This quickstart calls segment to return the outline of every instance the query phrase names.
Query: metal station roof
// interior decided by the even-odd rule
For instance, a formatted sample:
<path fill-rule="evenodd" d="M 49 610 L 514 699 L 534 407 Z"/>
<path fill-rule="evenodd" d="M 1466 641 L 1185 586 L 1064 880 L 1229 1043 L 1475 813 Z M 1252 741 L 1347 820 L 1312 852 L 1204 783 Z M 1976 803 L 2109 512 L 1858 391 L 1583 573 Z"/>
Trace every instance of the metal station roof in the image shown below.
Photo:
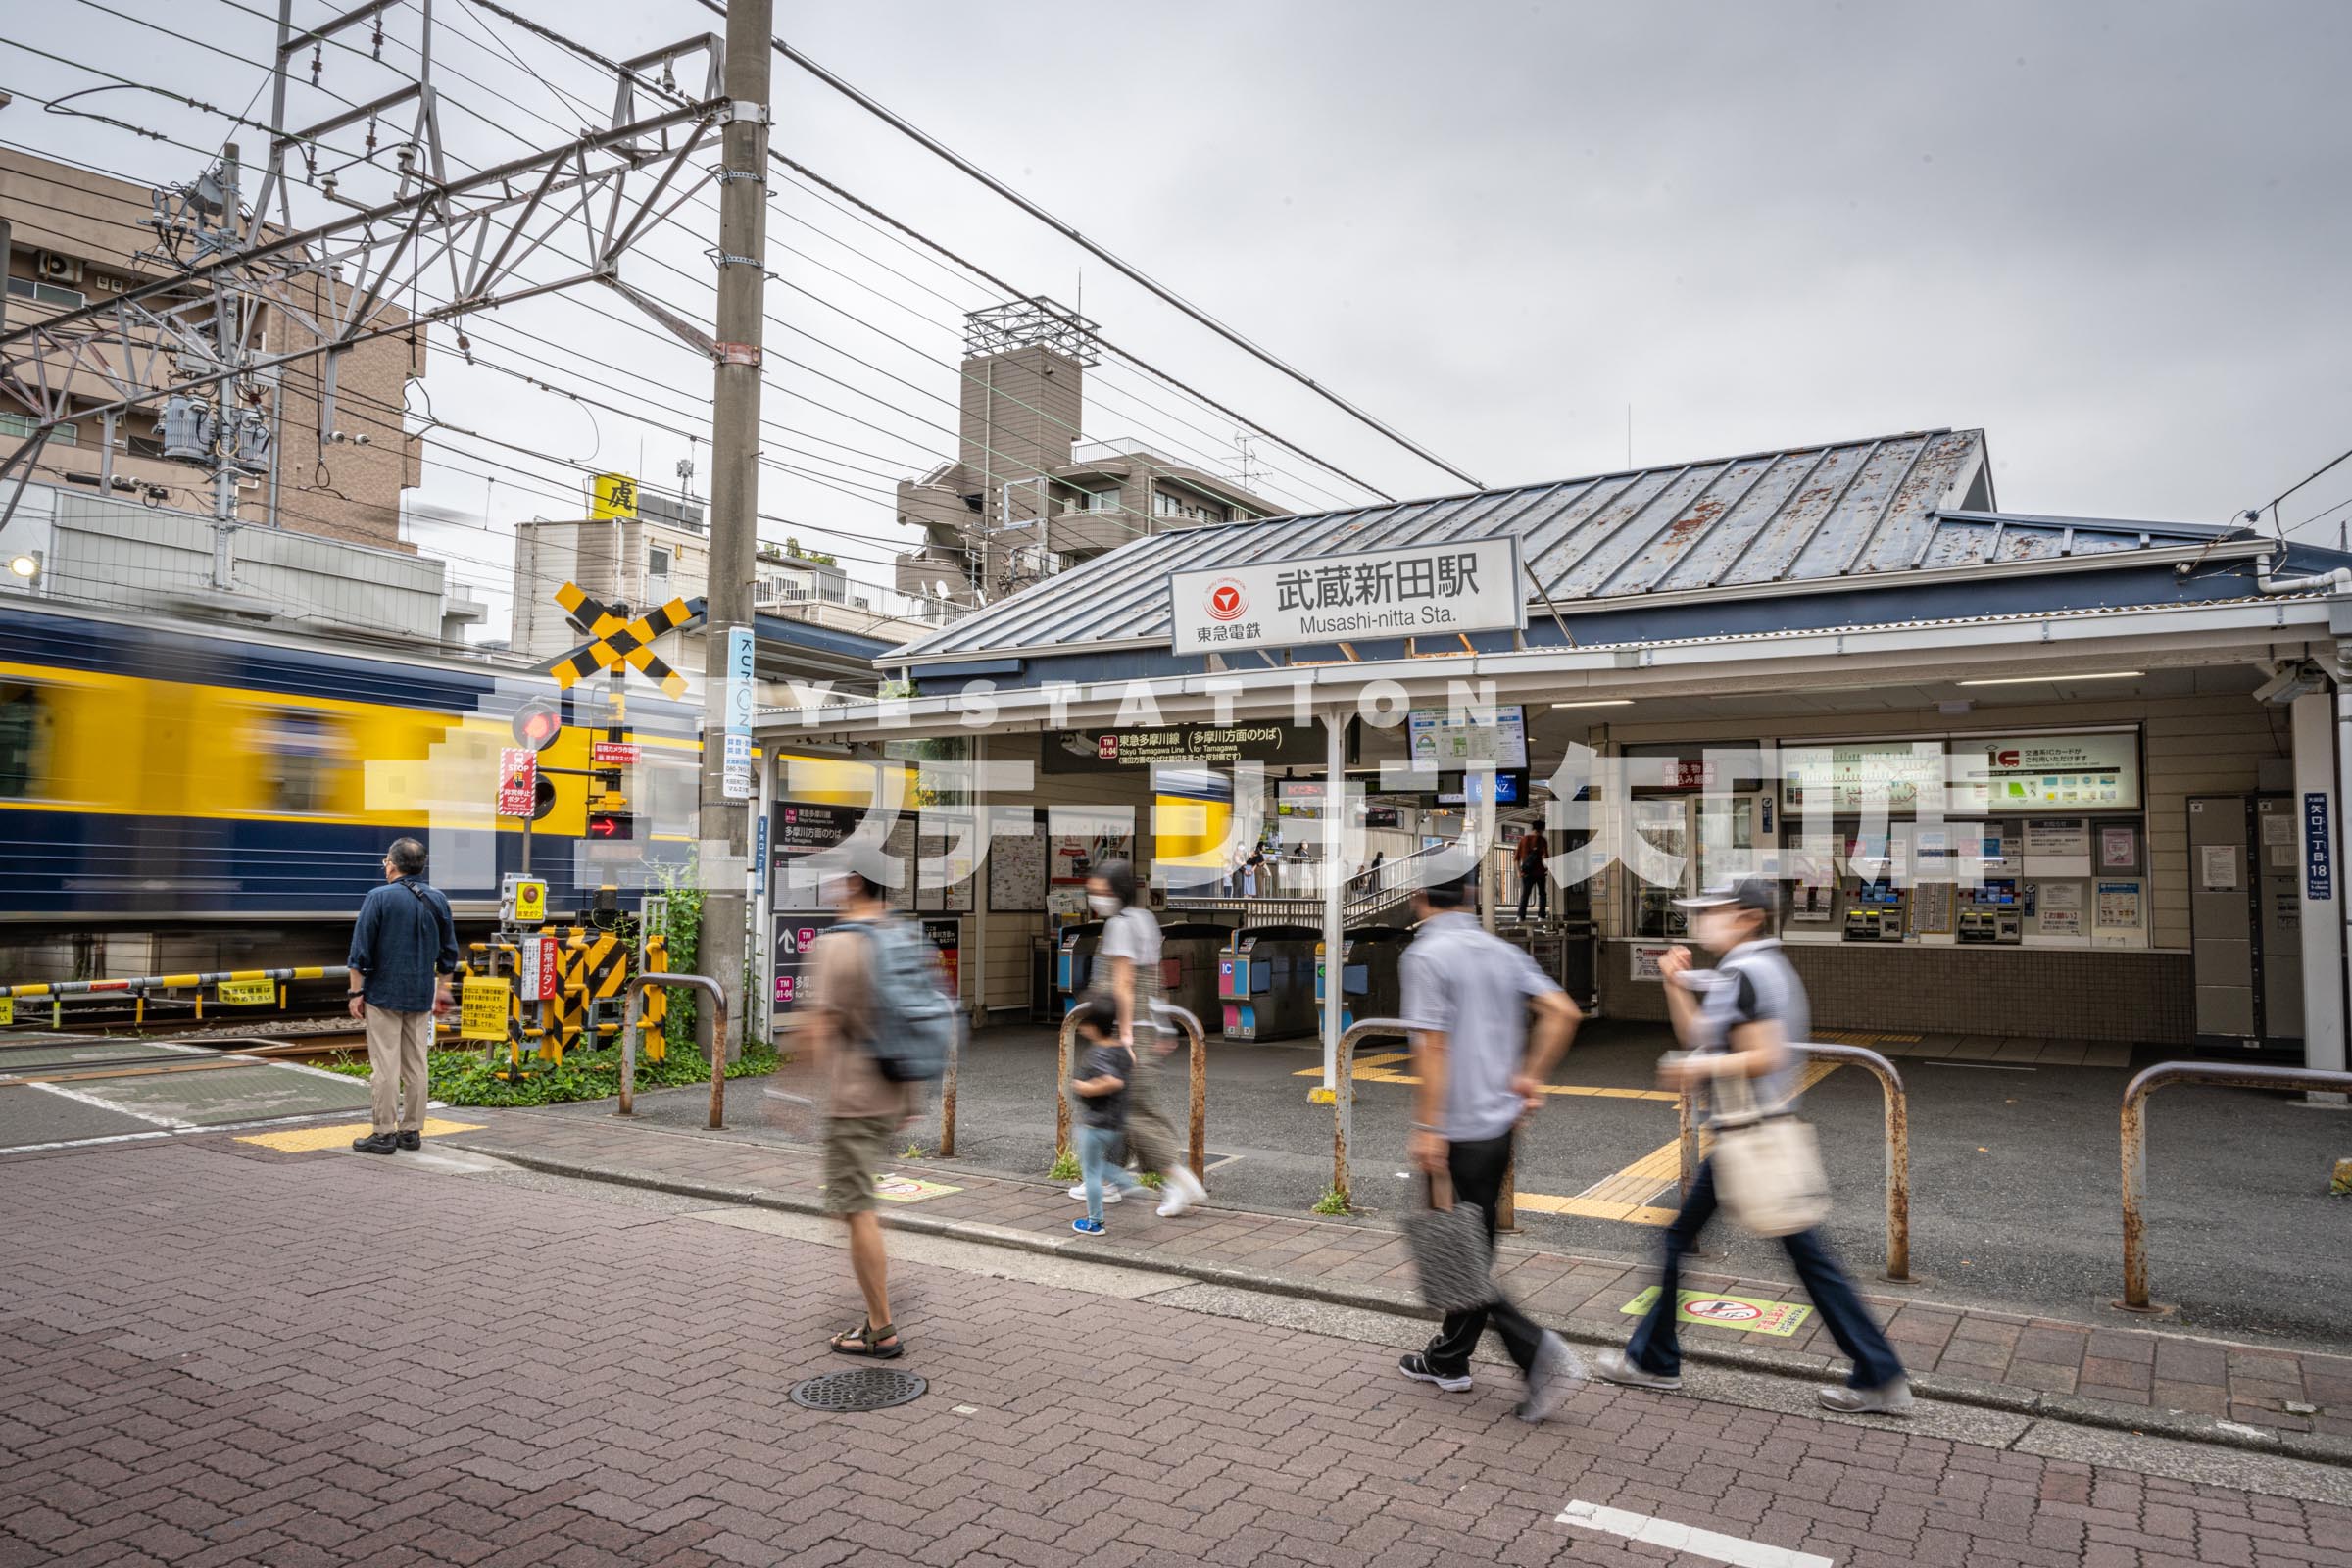
<path fill-rule="evenodd" d="M 964 661 L 1019 652 L 1062 652 L 1164 640 L 1171 630 L 1165 580 L 1169 572 L 1508 534 L 1520 536 L 1535 609 L 1638 605 L 1660 597 L 1894 585 L 1908 573 L 2085 558 L 2200 544 L 2230 530 L 2192 525 L 2048 516 L 1995 512 L 1984 430 L 1939 429 L 1623 471 L 1543 484 L 1163 533 L 1136 541 L 984 609 L 883 659 L 890 665 Z"/>

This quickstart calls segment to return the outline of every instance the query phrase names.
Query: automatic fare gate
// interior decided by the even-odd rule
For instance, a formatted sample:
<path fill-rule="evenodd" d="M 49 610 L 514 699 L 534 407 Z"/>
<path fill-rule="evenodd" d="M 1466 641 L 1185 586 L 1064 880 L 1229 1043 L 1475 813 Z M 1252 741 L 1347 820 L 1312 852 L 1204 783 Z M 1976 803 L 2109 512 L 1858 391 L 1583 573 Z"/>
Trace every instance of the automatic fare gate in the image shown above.
<path fill-rule="evenodd" d="M 1270 925 L 1239 929 L 1218 957 L 1218 988 L 1222 1016 L 1222 1034 L 1228 1039 L 1266 1040 L 1315 1033 L 1319 1026 L 1314 980 L 1319 932 L 1311 926 Z"/>

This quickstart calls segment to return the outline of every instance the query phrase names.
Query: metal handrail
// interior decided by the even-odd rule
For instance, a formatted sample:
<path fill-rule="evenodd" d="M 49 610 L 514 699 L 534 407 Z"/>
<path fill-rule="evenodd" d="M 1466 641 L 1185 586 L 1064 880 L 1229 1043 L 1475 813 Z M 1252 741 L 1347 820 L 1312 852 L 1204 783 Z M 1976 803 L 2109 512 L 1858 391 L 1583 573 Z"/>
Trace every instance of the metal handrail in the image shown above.
<path fill-rule="evenodd" d="M 2150 1302 L 2145 1239 L 2145 1101 L 2156 1089 L 2181 1081 L 2225 1086 L 2327 1092 L 2352 1092 L 2352 1073 L 2263 1065 L 2176 1061 L 2155 1064 L 2136 1075 L 2126 1088 L 2121 1107 L 2120 1122 L 2125 1296 L 2116 1305 L 2125 1310 L 2146 1312 L 2161 1310 Z"/>
<path fill-rule="evenodd" d="M 1886 1056 L 1863 1048 L 1835 1044 L 1799 1043 L 1793 1048 L 1810 1056 L 1864 1066 L 1879 1079 L 1885 1096 L 1886 1184 L 1886 1257 L 1884 1278 L 1892 1283 L 1909 1283 L 1910 1210 L 1907 1093 L 1897 1069 Z M 1699 1131 L 1693 1114 L 1694 1097 L 1687 1090 L 1679 1102 L 1680 1190 L 1687 1198 L 1700 1161 Z"/>
<path fill-rule="evenodd" d="M 715 979 L 696 974 L 666 971 L 634 975 L 624 986 L 625 1015 L 622 1031 L 617 1115 L 634 1115 L 634 1072 L 643 992 L 650 987 L 681 987 L 692 989 L 708 1000 L 710 1009 L 710 1093 L 708 1128 L 723 1128 L 726 1043 L 728 1039 L 725 995 Z"/>
<path fill-rule="evenodd" d="M 1151 1004 L 1154 1019 L 1176 1025 L 1187 1038 L 1189 1065 L 1189 1152 L 1194 1174 L 1205 1185 L 1205 1034 L 1198 1017 L 1187 1008 L 1160 1000 Z M 1056 1108 L 1056 1162 L 1070 1153 L 1070 1111 L 1067 1086 L 1070 1081 L 1072 1049 L 1079 1026 L 1091 1011 L 1109 1004 L 1094 997 L 1083 997 L 1073 1003 L 1057 1035 Z"/>

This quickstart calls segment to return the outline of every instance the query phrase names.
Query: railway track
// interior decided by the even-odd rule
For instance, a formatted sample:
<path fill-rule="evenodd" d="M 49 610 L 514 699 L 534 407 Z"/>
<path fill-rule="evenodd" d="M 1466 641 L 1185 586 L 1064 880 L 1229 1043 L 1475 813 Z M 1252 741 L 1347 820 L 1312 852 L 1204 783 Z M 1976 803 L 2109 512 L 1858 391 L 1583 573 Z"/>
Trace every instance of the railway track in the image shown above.
<path fill-rule="evenodd" d="M 61 1084 L 109 1079 L 157 1077 L 215 1071 L 266 1061 L 311 1062 L 365 1050 L 364 1034 L 347 1028 L 319 1031 L 295 1038 L 257 1040 L 248 1035 L 224 1036 L 216 1042 L 182 1037 L 169 1044 L 193 1048 L 196 1054 L 158 1057 L 153 1048 L 132 1052 L 138 1037 L 122 1036 L 123 1054 L 83 1055 L 70 1061 L 23 1059 L 35 1055 L 53 1055 L 56 1042 L 19 1039 L 0 1041 L 0 1088 L 40 1083 Z"/>

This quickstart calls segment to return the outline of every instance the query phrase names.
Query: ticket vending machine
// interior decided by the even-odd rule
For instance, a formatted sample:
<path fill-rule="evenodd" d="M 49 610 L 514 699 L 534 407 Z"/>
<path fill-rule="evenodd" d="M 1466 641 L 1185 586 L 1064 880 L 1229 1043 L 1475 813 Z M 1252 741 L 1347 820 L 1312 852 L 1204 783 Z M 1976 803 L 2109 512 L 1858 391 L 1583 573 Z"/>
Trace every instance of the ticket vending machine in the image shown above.
<path fill-rule="evenodd" d="M 1054 1017 L 1065 1016 L 1073 1001 L 1084 994 L 1091 982 L 1094 957 L 1100 944 L 1104 925 L 1102 921 L 1086 921 L 1064 926 L 1054 956 Z"/>
<path fill-rule="evenodd" d="M 1239 929 L 1218 957 L 1218 993 L 1221 1010 L 1221 1032 L 1228 1039 L 1262 1040 L 1315 1033 L 1319 1023 L 1313 984 L 1319 934 L 1312 926 L 1271 925 Z"/>
<path fill-rule="evenodd" d="M 1907 894 L 1888 879 L 1863 880 L 1848 877 L 1843 884 L 1843 905 L 1841 912 L 1842 940 L 1849 942 L 1901 942 L 1905 935 Z"/>
<path fill-rule="evenodd" d="M 1341 965 L 1342 987 L 1342 1028 L 1350 1027 L 1359 1018 L 1396 1017 L 1401 1006 L 1400 960 L 1414 934 L 1409 930 L 1388 926 L 1368 926 L 1349 931 L 1344 940 Z M 1324 960 L 1322 943 L 1316 946 L 1315 997 L 1319 1014 L 1325 998 L 1330 966 Z"/>
<path fill-rule="evenodd" d="M 1959 887 L 1957 939 L 1961 944 L 1984 945 L 2018 945 L 2023 937 L 2023 909 L 2018 882 L 2012 878 L 1985 879 L 1980 887 Z"/>

